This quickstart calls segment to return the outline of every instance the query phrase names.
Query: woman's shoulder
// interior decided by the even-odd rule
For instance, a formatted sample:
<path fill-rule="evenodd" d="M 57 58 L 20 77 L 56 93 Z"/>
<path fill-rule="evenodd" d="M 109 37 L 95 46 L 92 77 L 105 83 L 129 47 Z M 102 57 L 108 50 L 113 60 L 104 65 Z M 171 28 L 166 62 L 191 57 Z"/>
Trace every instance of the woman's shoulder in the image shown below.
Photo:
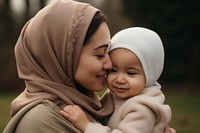
<path fill-rule="evenodd" d="M 25 127 L 29 130 L 33 130 L 36 132 L 48 132 L 50 133 L 55 132 L 59 133 L 60 132 L 70 132 L 74 133 L 81 132 L 78 130 L 68 121 L 60 114 L 60 110 L 58 106 L 52 102 L 47 100 L 45 100 L 40 104 L 39 104 L 26 113 L 22 119 L 19 124 L 19 128 L 21 122 L 22 128 Z"/>
<path fill-rule="evenodd" d="M 43 101 L 39 104 L 38 104 L 30 109 L 30 110 L 25 113 L 22 119 L 22 120 L 24 119 L 28 121 L 26 122 L 31 121 L 31 123 L 37 122 L 35 124 L 39 123 L 42 124 L 39 122 L 47 122 L 52 120 L 50 119 L 55 119 L 55 118 L 60 116 L 59 112 L 59 108 L 52 102 L 48 100 L 45 100 Z"/>
<path fill-rule="evenodd" d="M 18 120 L 18 124 L 16 126 L 15 131 L 16 133 L 27 132 L 25 133 L 34 132 L 41 132 L 39 133 L 47 132 L 52 133 L 56 132 L 58 133 L 62 132 L 79 133 L 80 131 L 76 129 L 73 125 L 61 116 L 59 107 L 57 107 L 57 105 L 52 102 L 48 100 L 43 100 L 42 102 L 31 108 Z M 16 115 L 18 115 L 17 113 Z"/>

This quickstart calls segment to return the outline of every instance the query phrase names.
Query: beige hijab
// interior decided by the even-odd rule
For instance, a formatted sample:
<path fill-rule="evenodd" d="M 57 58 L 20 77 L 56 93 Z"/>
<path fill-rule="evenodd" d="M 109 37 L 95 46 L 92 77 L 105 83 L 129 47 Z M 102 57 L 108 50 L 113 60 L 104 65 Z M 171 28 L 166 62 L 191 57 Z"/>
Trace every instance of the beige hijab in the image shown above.
<path fill-rule="evenodd" d="M 15 53 L 17 66 L 19 77 L 25 81 L 26 88 L 12 103 L 11 107 L 12 111 L 12 116 L 16 114 L 21 108 L 30 103 L 37 100 L 47 99 L 52 101 L 60 107 L 66 104 L 76 104 L 82 107 L 95 117 L 100 118 L 109 115 L 113 110 L 112 102 L 110 97 L 105 97 L 105 99 L 100 102 L 96 94 L 96 93 L 88 91 L 87 96 L 79 92 L 74 85 L 74 77 L 78 64 L 86 33 L 90 23 L 95 13 L 99 11 L 99 10 L 90 5 L 85 3 L 81 3 L 69 0 L 57 0 L 38 12 L 35 17 L 28 21 L 22 30 L 19 38 L 15 47 Z"/>

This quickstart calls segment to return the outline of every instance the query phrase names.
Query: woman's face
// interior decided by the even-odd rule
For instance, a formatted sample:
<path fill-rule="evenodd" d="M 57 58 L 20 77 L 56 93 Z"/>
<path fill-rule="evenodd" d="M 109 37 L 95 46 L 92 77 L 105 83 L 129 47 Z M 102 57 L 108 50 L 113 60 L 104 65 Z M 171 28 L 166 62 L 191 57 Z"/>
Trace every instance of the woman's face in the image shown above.
<path fill-rule="evenodd" d="M 107 51 L 107 48 L 110 43 L 110 32 L 106 23 L 104 22 L 102 22 L 97 30 L 93 35 L 89 41 L 83 48 L 80 59 L 79 63 L 75 76 L 75 80 L 81 85 L 87 89 L 91 91 L 102 91 L 104 88 L 105 83 L 108 70 L 112 68 L 112 64 Z"/>

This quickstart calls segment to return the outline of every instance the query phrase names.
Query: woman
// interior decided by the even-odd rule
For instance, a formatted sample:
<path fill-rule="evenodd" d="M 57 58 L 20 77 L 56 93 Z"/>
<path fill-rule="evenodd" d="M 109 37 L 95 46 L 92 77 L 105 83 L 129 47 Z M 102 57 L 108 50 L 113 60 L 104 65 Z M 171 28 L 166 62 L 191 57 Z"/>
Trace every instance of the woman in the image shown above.
<path fill-rule="evenodd" d="M 5 129 L 3 133 L 19 133 L 24 132 L 43 133 L 41 132 L 56 133 L 62 132 L 69 133 L 77 133 L 81 132 L 77 129 L 60 114 L 60 110 L 66 105 L 71 104 L 76 104 L 82 107 L 91 121 L 99 121 L 108 116 L 113 112 L 113 103 L 111 97 L 106 95 L 100 102 L 95 92 L 103 90 L 107 71 L 112 68 L 112 64 L 108 55 L 107 50 L 108 45 L 110 42 L 110 33 L 104 17 L 99 10 L 90 5 L 73 1 L 58 0 L 47 6 L 36 14 L 23 28 L 15 48 L 15 53 L 19 77 L 25 81 L 26 89 L 13 101 L 11 107 L 12 113 L 12 118 Z"/>

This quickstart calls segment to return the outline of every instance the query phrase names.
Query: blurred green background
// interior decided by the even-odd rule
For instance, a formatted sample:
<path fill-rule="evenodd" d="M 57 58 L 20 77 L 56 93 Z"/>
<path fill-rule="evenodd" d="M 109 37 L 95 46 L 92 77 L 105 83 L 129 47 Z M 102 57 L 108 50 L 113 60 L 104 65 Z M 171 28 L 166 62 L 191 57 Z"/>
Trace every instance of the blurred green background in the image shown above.
<path fill-rule="evenodd" d="M 111 33 L 112 36 L 118 31 L 125 28 L 133 26 L 141 26 L 149 28 L 157 32 L 163 41 L 165 52 L 165 65 L 163 73 L 159 81 L 163 85 L 163 90 L 166 95 L 166 102 L 171 106 L 173 113 L 173 118 L 170 125 L 176 129 L 178 133 L 198 133 L 200 129 L 200 114 L 199 116 L 200 108 L 200 51 L 200 0 L 188 0 L 184 1 L 180 0 L 121 0 L 80 0 L 78 1 L 88 2 L 100 9 L 107 17 Z M 46 5 L 55 0 L 0 0 L 0 76 L 0 131 L 2 131 L 9 119 L 10 103 L 24 88 L 24 82 L 18 79 L 14 53 L 14 47 L 23 25 L 41 9 Z"/>

